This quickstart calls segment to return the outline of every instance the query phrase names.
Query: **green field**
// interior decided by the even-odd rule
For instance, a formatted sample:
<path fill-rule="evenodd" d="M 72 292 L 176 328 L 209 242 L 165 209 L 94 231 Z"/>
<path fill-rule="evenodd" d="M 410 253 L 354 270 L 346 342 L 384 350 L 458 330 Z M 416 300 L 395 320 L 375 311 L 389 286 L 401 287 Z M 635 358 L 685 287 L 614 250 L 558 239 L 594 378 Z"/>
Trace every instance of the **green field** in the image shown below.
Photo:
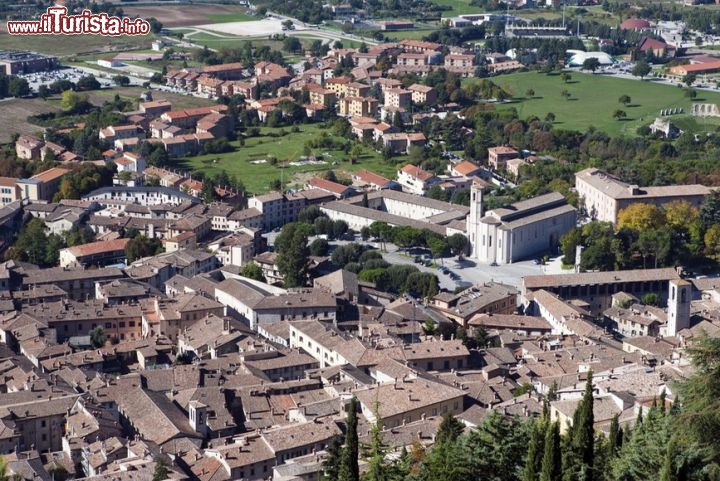
<path fill-rule="evenodd" d="M 685 96 L 685 89 L 651 82 L 572 72 L 572 80 L 565 84 L 559 75 L 548 75 L 535 72 L 496 76 L 493 81 L 507 90 L 513 97 L 513 101 L 498 106 L 499 109 L 516 108 L 521 119 L 536 116 L 543 118 L 550 112 L 555 113 L 555 127 L 585 131 L 588 127 L 593 126 L 612 135 L 623 134 L 634 135 L 639 126 L 651 123 L 662 109 L 679 107 L 689 112 L 692 102 L 720 103 L 720 93 L 703 91 L 698 91 L 698 97 L 693 100 Z M 613 118 L 613 113 L 619 109 L 625 111 L 628 117 L 620 121 Z M 630 105 L 624 106 L 617 101 L 621 95 L 629 95 L 632 99 Z M 527 98 L 525 94 L 529 88 L 535 91 L 534 98 Z M 571 96 L 568 101 L 560 95 L 563 90 L 570 92 Z"/>
<path fill-rule="evenodd" d="M 443 11 L 442 16 L 445 17 L 450 17 L 464 14 L 481 13 L 485 11 L 480 7 L 470 5 L 470 0 L 434 0 L 433 3 L 444 6 L 448 6 L 452 8 L 452 10 Z"/>
<path fill-rule="evenodd" d="M 385 32 L 384 31 L 386 38 L 391 39 L 403 40 L 405 39 L 416 40 L 420 40 L 424 37 L 437 30 L 441 27 L 439 25 L 433 26 L 427 24 L 423 24 L 418 26 L 419 28 L 409 30 L 405 30 Z"/>
<path fill-rule="evenodd" d="M 265 163 L 253 164 L 252 161 L 260 161 L 272 156 L 279 160 L 293 162 L 305 155 L 304 148 L 307 141 L 318 138 L 320 134 L 327 131 L 322 124 L 306 124 L 299 126 L 300 132 L 292 133 L 290 128 L 261 128 L 261 136 L 245 139 L 245 146 L 240 146 L 239 141 L 231 142 L 236 151 L 223 154 L 211 154 L 185 158 L 178 161 L 178 166 L 193 171 L 201 171 L 207 175 L 213 175 L 224 170 L 231 176 L 235 176 L 244 183 L 248 191 L 252 193 L 268 192 L 271 181 L 281 178 L 281 166 Z M 398 167 L 397 163 L 403 164 L 407 157 L 395 157 L 389 162 L 384 161 L 381 155 L 367 146 L 363 146 L 363 152 L 354 164 L 347 163 L 348 155 L 341 150 L 312 149 L 312 155 L 323 157 L 324 164 L 286 167 L 283 175 L 285 186 L 302 185 L 314 173 L 320 174 L 328 170 L 334 170 L 339 177 L 348 176 L 349 172 L 363 169 L 367 169 L 394 179 Z M 282 129 L 288 134 L 281 137 L 270 137 L 269 134 L 278 134 Z"/>
<path fill-rule="evenodd" d="M 231 14 L 207 14 L 210 23 L 221 23 L 238 22 L 247 21 L 258 20 L 258 18 L 244 13 L 233 13 Z"/>

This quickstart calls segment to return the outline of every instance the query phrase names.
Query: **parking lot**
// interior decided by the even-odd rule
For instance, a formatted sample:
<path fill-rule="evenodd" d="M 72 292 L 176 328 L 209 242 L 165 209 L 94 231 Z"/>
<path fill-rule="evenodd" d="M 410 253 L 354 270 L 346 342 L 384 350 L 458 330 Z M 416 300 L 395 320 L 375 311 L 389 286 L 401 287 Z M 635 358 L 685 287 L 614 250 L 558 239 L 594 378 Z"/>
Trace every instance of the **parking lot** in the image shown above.
<path fill-rule="evenodd" d="M 413 265 L 423 272 L 429 272 L 437 275 L 442 289 L 453 291 L 459 287 L 468 287 L 472 285 L 488 282 L 499 282 L 519 288 L 522 277 L 532 275 L 542 275 L 549 266 L 544 266 L 531 259 L 504 265 L 492 266 L 488 264 L 483 264 L 471 259 L 466 258 L 461 260 L 454 256 L 441 259 L 431 260 L 429 249 L 413 249 L 406 251 L 390 243 L 385 243 L 386 252 L 383 253 L 383 257 L 388 263 L 397 265 L 404 264 Z M 330 241 L 331 250 L 336 246 L 355 242 L 379 249 L 380 243 L 364 242 L 357 236 L 355 241 L 340 240 Z M 279 234 L 279 231 L 264 234 L 268 241 L 268 245 L 273 246 L 275 237 Z M 429 262 L 420 263 L 415 261 L 415 257 Z M 561 270 L 558 266 L 556 270 Z"/>
<path fill-rule="evenodd" d="M 19 77 L 26 79 L 31 89 L 36 92 L 37 92 L 39 85 L 48 85 L 56 81 L 63 80 L 67 80 L 75 83 L 82 77 L 87 75 L 87 73 L 79 68 L 71 67 L 64 67 L 56 70 L 19 75 Z"/>

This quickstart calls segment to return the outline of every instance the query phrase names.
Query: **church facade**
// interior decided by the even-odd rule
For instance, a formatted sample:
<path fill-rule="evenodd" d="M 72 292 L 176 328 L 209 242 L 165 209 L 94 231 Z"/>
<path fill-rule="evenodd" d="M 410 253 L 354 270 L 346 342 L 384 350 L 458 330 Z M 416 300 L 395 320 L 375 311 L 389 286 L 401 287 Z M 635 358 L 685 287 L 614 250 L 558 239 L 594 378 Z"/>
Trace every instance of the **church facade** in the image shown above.
<path fill-rule="evenodd" d="M 556 252 L 559 245 L 560 238 L 576 225 L 576 209 L 568 203 L 560 193 L 551 193 L 492 210 L 483 213 L 481 188 L 473 185 L 471 192 L 471 209 L 467 221 L 467 231 L 472 250 L 471 257 L 481 262 L 493 264 L 508 264 L 548 252 Z"/>

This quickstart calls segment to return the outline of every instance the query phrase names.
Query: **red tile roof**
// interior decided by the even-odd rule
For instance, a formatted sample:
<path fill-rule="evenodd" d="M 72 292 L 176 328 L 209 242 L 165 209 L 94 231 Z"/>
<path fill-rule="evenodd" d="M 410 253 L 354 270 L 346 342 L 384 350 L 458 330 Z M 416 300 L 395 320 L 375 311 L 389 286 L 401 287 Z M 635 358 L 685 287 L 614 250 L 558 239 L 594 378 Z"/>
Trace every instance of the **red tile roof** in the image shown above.
<path fill-rule="evenodd" d="M 452 168 L 457 172 L 462 175 L 467 175 L 476 171 L 480 168 L 473 163 L 469 161 L 463 161 Z"/>
<path fill-rule="evenodd" d="M 334 193 L 338 195 L 342 195 L 349 190 L 349 187 L 341 184 L 317 177 L 313 177 L 307 182 L 310 186 Z"/>
<path fill-rule="evenodd" d="M 420 167 L 410 164 L 408 164 L 400 170 L 422 181 L 427 181 L 434 176 Z"/>
<path fill-rule="evenodd" d="M 391 182 L 390 180 L 380 175 L 370 171 L 366 170 L 362 170 L 355 173 L 354 176 L 358 179 L 364 182 L 380 186 L 383 186 Z"/>
<path fill-rule="evenodd" d="M 124 250 L 129 239 L 126 238 L 122 239 L 118 239 L 105 241 L 101 241 L 84 244 L 68 248 L 67 251 L 74 255 L 76 258 L 81 257 L 108 252 L 119 251 Z"/>

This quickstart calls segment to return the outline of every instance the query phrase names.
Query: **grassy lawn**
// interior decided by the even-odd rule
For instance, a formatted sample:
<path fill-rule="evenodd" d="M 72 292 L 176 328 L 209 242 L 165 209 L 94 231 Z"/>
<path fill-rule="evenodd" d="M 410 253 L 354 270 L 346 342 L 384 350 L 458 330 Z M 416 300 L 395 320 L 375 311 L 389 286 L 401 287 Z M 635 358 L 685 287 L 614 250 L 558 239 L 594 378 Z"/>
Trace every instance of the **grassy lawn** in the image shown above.
<path fill-rule="evenodd" d="M 209 23 L 221 23 L 238 22 L 247 21 L 258 20 L 258 17 L 251 16 L 244 13 L 232 13 L 228 14 L 208 14 Z"/>
<path fill-rule="evenodd" d="M 444 6 L 449 6 L 453 9 L 441 12 L 443 17 L 447 17 L 456 16 L 464 14 L 481 13 L 485 11 L 482 8 L 470 5 L 470 0 L 434 0 L 433 3 Z"/>
<path fill-rule="evenodd" d="M 211 154 L 185 158 L 178 161 L 178 167 L 201 172 L 209 176 L 224 170 L 231 176 L 235 176 L 244 183 L 249 192 L 256 193 L 268 192 L 271 181 L 281 178 L 281 169 L 279 165 L 274 166 L 269 163 L 251 163 L 267 159 L 270 155 L 281 160 L 296 161 L 303 155 L 306 142 L 316 138 L 323 132 L 327 132 L 323 124 L 305 124 L 299 126 L 300 132 L 292 133 L 290 128 L 261 128 L 261 136 L 245 139 L 245 146 L 240 146 L 239 141 L 232 142 L 236 151 L 223 154 Z M 397 169 L 397 164 L 408 159 L 401 157 L 397 157 L 386 163 L 380 154 L 367 147 L 363 147 L 363 152 L 358 161 L 352 165 L 347 162 L 348 155 L 341 150 L 312 149 L 312 155 L 323 157 L 324 164 L 297 166 L 287 166 L 283 175 L 285 186 L 302 185 L 309 177 L 334 169 L 339 177 L 348 176 L 351 171 L 367 169 L 394 179 Z M 269 134 L 279 133 L 282 129 L 288 134 L 281 137 L 270 137 Z"/>
<path fill-rule="evenodd" d="M 429 26 L 422 28 L 417 28 L 410 30 L 393 31 L 389 32 L 384 32 L 387 38 L 392 39 L 402 40 L 406 39 L 413 40 L 420 40 L 424 37 L 437 30 L 441 27 L 437 26 L 433 27 Z"/>
<path fill-rule="evenodd" d="M 634 135 L 639 126 L 651 123 L 661 109 L 681 107 L 686 113 L 690 111 L 692 100 L 684 95 L 684 89 L 645 81 L 622 79 L 600 75 L 592 75 L 572 72 L 572 80 L 565 84 L 558 75 L 548 75 L 535 72 L 496 76 L 493 81 L 510 92 L 514 101 L 498 106 L 498 108 L 516 108 L 521 118 L 536 116 L 543 118 L 550 112 L 555 113 L 555 127 L 585 131 L 590 125 L 611 135 L 623 134 Z M 720 93 L 702 91 L 698 91 L 698 96 L 694 101 L 699 102 L 720 103 Z M 618 98 L 624 94 L 629 95 L 632 101 L 630 105 L 624 106 L 618 102 Z M 619 109 L 625 111 L 628 116 L 622 120 L 613 119 L 613 113 Z M 527 98 L 524 93 L 529 89 L 533 89 L 535 93 L 534 98 Z M 570 92 L 571 96 L 568 101 L 560 95 L 563 90 Z"/>
<path fill-rule="evenodd" d="M 140 95 L 147 90 L 140 87 L 115 87 L 111 88 L 87 92 L 90 102 L 96 105 L 101 105 L 106 101 L 111 101 L 116 94 L 127 100 L 139 101 Z M 180 109 L 210 106 L 216 104 L 214 101 L 193 96 L 189 96 L 177 93 L 164 91 L 162 92 L 153 92 L 155 100 L 165 99 L 171 102 L 173 109 Z"/>

